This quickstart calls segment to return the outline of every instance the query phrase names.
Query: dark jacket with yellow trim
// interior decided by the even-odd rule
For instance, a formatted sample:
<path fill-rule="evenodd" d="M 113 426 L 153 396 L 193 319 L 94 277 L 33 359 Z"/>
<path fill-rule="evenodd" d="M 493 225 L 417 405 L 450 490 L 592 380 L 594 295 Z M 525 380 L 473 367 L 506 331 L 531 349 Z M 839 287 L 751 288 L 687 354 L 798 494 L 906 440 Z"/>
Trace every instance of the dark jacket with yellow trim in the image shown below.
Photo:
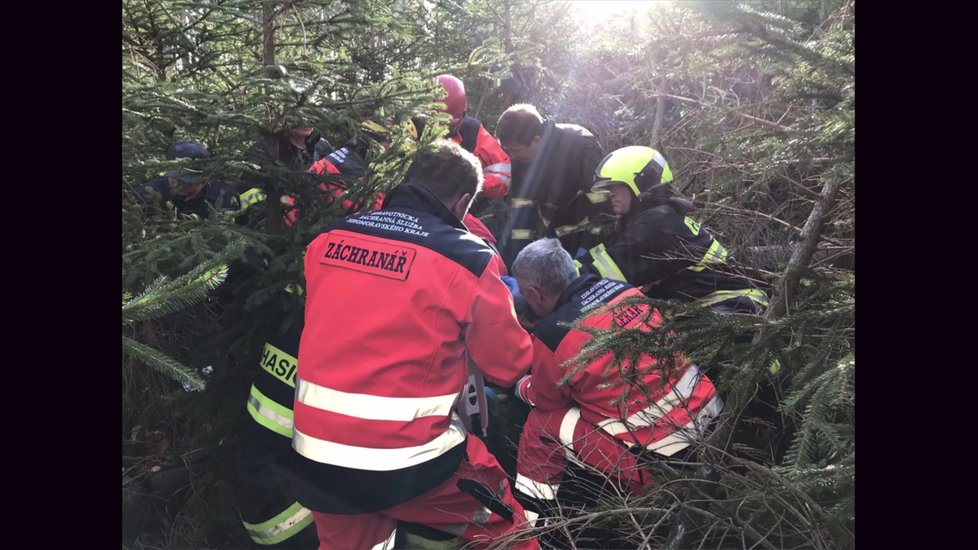
<path fill-rule="evenodd" d="M 719 290 L 738 290 L 756 287 L 725 260 L 726 252 L 710 233 L 686 215 L 695 208 L 689 201 L 677 196 L 669 184 L 660 184 L 634 201 L 632 210 L 621 218 L 615 234 L 604 246 L 606 260 L 610 258 L 628 283 L 640 288 L 655 282 L 650 288 L 643 289 L 649 297 L 691 302 Z M 590 254 L 577 259 L 582 263 L 581 273 L 594 273 L 608 277 L 610 273 L 602 273 L 604 268 L 596 257 L 602 253 L 593 247 Z M 704 258 L 712 248 L 711 262 L 705 262 Z"/>
<path fill-rule="evenodd" d="M 510 214 L 511 229 L 530 231 L 524 238 L 514 238 L 512 232 L 501 237 L 501 249 L 508 266 L 525 245 L 544 235 L 558 237 L 564 247 L 574 255 L 579 248 L 588 248 L 600 242 L 598 236 L 586 230 L 562 235 L 557 232 L 557 228 L 578 225 L 587 217 L 591 225 L 604 219 L 611 220 L 611 211 L 607 200 L 593 205 L 587 194 L 591 190 L 595 169 L 603 157 L 603 151 L 596 138 L 586 129 L 576 124 L 559 124 L 548 120 L 544 125 L 539 149 L 530 165 L 513 162 L 513 182 L 510 194 L 513 204 Z M 516 207 L 522 201 L 532 201 L 533 205 L 528 207 Z M 547 227 L 545 232 L 538 231 L 541 224 Z"/>
<path fill-rule="evenodd" d="M 159 177 L 151 180 L 134 190 L 134 197 L 144 210 L 158 209 L 159 211 L 181 215 L 193 215 L 200 219 L 209 219 L 214 210 L 219 214 L 233 213 L 239 209 L 239 198 L 236 187 L 233 183 L 211 180 L 206 183 L 202 192 L 196 197 L 189 199 L 172 193 L 168 177 Z"/>

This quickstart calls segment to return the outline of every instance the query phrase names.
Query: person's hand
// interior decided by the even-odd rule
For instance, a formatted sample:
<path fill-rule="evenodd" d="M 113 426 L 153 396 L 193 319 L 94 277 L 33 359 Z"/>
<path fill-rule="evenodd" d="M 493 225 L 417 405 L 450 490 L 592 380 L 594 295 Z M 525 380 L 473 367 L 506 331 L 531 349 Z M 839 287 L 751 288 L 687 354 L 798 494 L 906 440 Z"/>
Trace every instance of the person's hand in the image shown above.
<path fill-rule="evenodd" d="M 528 396 L 528 391 L 532 382 L 532 375 L 526 375 L 518 381 L 515 387 L 515 392 L 518 398 L 524 402 L 532 406 L 535 405 L 530 400 Z"/>
<path fill-rule="evenodd" d="M 521 296 L 517 281 L 514 277 L 506 275 L 501 275 L 500 278 L 507 287 L 514 300 Z"/>

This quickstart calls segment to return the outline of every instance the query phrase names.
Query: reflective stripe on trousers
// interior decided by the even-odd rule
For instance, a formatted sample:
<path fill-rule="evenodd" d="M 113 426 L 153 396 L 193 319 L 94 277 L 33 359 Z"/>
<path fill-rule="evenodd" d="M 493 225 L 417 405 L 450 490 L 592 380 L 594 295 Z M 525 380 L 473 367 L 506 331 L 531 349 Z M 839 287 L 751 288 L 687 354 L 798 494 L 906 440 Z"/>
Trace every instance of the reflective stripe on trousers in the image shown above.
<path fill-rule="evenodd" d="M 723 400 L 717 395 L 701 408 L 694 419 L 671 435 L 649 444 L 645 448 L 664 456 L 670 456 L 689 446 L 693 439 L 701 435 L 704 428 L 723 410 Z M 574 432 L 581 415 L 579 407 L 572 407 L 565 415 L 561 423 L 559 434 L 560 442 L 564 448 L 567 458 L 579 465 L 589 467 L 579 459 L 573 449 Z M 618 439 L 617 441 L 631 448 L 635 443 Z"/>
<path fill-rule="evenodd" d="M 580 408 L 575 406 L 570 408 L 565 414 L 561 422 L 559 430 L 559 441 L 564 448 L 567 459 L 584 468 L 589 468 L 589 466 L 579 458 L 573 448 L 574 438 L 574 434 L 577 424 L 581 417 L 581 413 Z"/>
<path fill-rule="evenodd" d="M 648 450 L 664 456 L 670 456 L 686 448 L 698 437 L 702 437 L 704 428 L 715 418 L 719 415 L 723 407 L 723 400 L 717 395 L 701 409 L 695 418 L 685 426 L 668 436 L 646 446 Z M 624 442 L 630 447 L 636 444 L 626 441 Z"/>
<path fill-rule="evenodd" d="M 313 522 L 313 517 L 310 511 L 297 502 L 273 518 L 259 524 L 252 524 L 242 521 L 252 540 L 259 545 L 269 545 L 276 544 L 292 537 Z"/>
<path fill-rule="evenodd" d="M 697 299 L 694 303 L 701 306 L 706 307 L 713 305 L 738 296 L 744 296 L 766 308 L 769 303 L 765 293 L 758 289 L 741 289 L 737 290 L 723 290 L 717 291 Z"/>
<path fill-rule="evenodd" d="M 247 410 L 257 423 L 276 433 L 285 437 L 291 438 L 293 427 L 293 411 L 285 407 L 266 396 L 253 384 L 247 402 Z"/>
<path fill-rule="evenodd" d="M 695 364 L 691 364 L 681 378 L 673 385 L 667 386 L 669 390 L 665 396 L 646 408 L 636 412 L 625 419 L 617 419 L 611 418 L 600 421 L 597 425 L 610 435 L 614 436 L 629 433 L 640 428 L 653 426 L 662 418 L 669 414 L 675 407 L 686 404 L 687 400 L 691 397 L 702 379 L 699 369 Z"/>

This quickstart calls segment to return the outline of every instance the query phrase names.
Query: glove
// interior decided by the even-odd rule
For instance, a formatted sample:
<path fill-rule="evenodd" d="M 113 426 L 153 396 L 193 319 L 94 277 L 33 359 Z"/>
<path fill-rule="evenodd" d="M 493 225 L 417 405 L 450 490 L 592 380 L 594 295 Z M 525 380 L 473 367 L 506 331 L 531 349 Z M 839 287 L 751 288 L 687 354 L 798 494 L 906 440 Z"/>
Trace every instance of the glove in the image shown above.
<path fill-rule="evenodd" d="M 526 375 L 517 382 L 515 389 L 516 394 L 519 399 L 532 406 L 535 404 L 528 398 L 528 391 L 532 382 L 532 375 Z"/>
<path fill-rule="evenodd" d="M 506 285 L 514 299 L 521 297 L 520 291 L 516 280 L 514 277 L 506 275 L 499 276 L 505 285 Z"/>

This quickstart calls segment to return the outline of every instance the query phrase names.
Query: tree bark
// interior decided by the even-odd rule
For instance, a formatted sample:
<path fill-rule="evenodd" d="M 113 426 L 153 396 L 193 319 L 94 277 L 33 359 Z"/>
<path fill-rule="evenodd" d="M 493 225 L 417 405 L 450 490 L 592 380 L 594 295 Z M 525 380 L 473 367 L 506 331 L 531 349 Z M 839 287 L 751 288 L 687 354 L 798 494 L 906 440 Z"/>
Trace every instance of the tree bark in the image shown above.
<path fill-rule="evenodd" d="M 824 183 L 820 196 L 820 200 L 816 202 L 802 230 L 801 240 L 795 248 L 784 274 L 777 285 L 769 307 L 764 317 L 769 320 L 776 320 L 785 314 L 798 286 L 801 276 L 808 267 L 815 252 L 824 226 L 824 215 L 830 210 L 836 199 L 841 182 L 837 176 L 829 176 Z"/>
<path fill-rule="evenodd" d="M 664 116 L 665 105 L 668 100 L 663 94 L 667 94 L 668 92 L 665 79 L 661 79 L 658 88 L 659 95 L 656 98 L 656 106 L 650 146 L 657 149 L 661 134 L 662 121 Z"/>
<path fill-rule="evenodd" d="M 275 64 L 275 41 L 274 30 L 275 6 L 276 2 L 273 0 L 266 0 L 262 2 L 262 19 L 263 51 L 262 58 L 263 62 L 266 66 Z"/>
<path fill-rule="evenodd" d="M 508 1 L 505 4 L 505 8 L 503 26 L 503 37 L 504 51 L 507 53 L 512 53 L 513 49 L 512 40 L 512 25 L 511 14 L 512 2 Z"/>

